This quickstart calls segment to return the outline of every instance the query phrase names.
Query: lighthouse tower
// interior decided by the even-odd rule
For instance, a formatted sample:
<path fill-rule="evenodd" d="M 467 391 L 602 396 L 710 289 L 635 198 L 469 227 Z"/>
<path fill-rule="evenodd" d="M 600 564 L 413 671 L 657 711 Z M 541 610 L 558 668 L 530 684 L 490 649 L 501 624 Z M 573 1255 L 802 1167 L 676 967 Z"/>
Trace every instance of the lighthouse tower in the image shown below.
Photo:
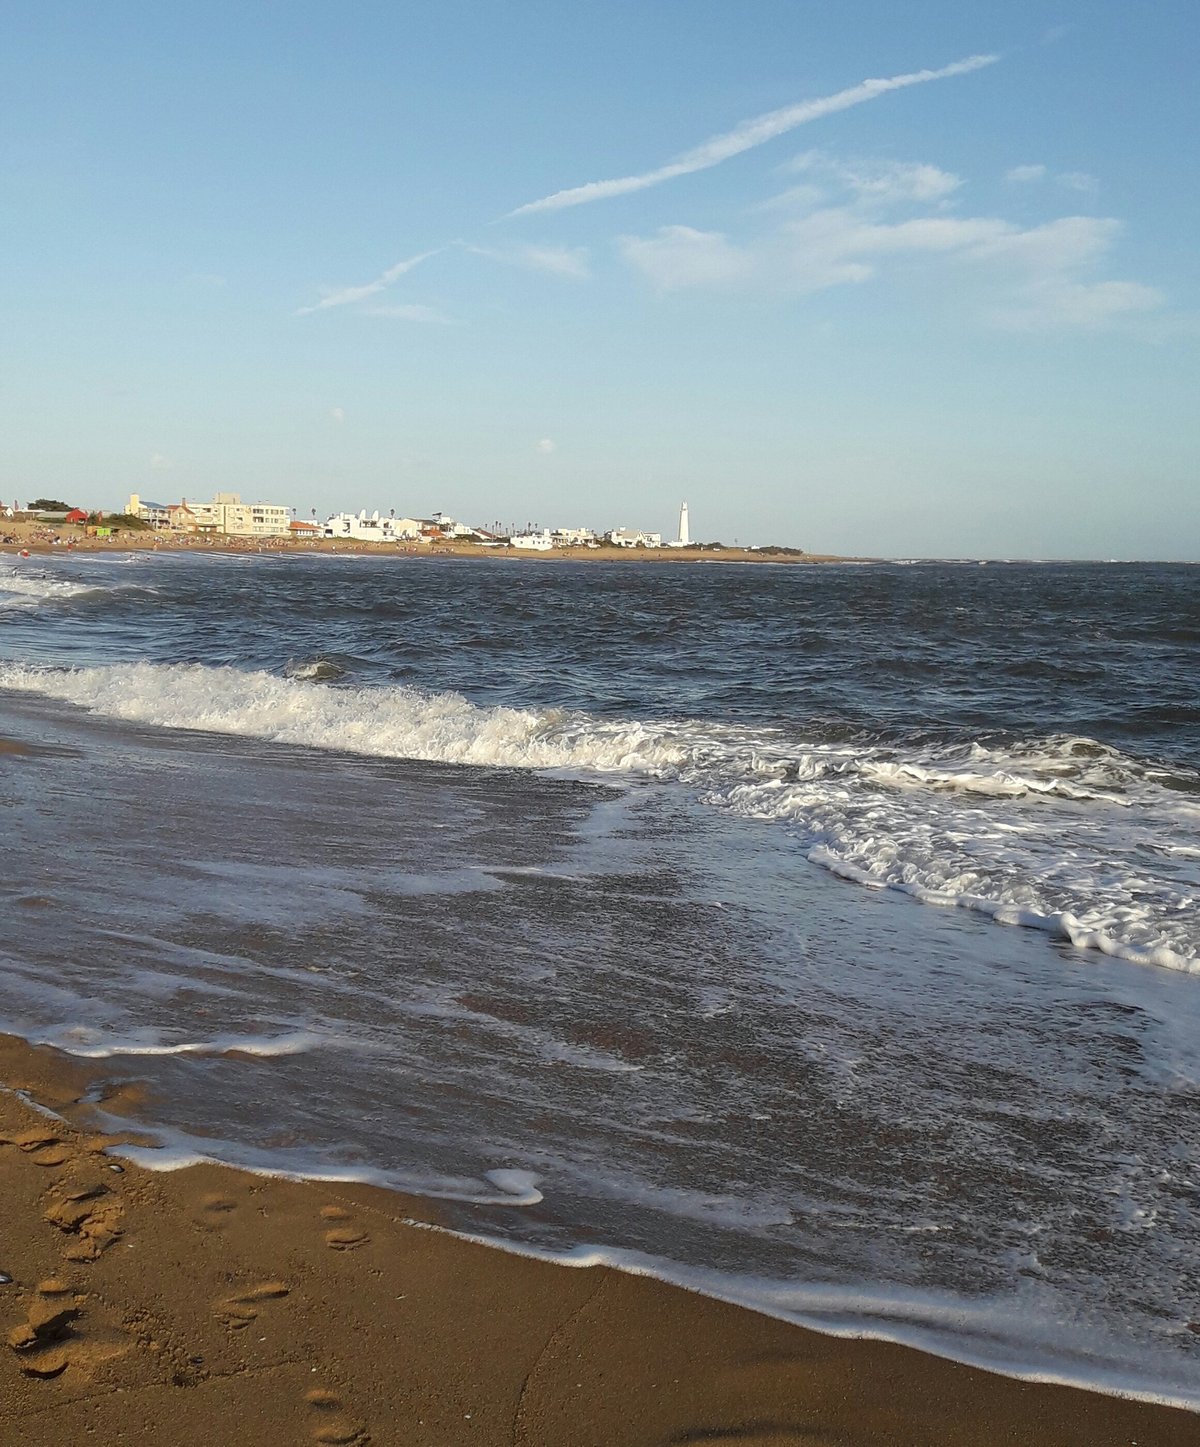
<path fill-rule="evenodd" d="M 681 505 L 679 521 L 678 546 L 685 547 L 690 546 L 690 538 L 688 505 L 685 500 Z"/>

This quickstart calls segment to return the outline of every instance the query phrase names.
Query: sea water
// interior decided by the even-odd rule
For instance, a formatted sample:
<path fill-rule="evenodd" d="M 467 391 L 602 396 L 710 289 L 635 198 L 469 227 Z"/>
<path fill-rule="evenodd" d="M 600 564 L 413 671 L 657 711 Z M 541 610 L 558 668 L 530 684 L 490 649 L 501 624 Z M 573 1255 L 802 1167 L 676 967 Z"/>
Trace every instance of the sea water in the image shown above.
<path fill-rule="evenodd" d="M 932 563 L 754 567 L 165 554 L 0 561 L 0 730 L 36 746 L 2 760 L 0 1027 L 105 1062 L 97 1102 L 131 1079 L 148 1087 L 138 1123 L 161 1143 L 140 1157 L 161 1168 L 208 1157 L 260 1170 L 367 1180 L 436 1198 L 454 1228 L 518 1249 L 648 1271 L 824 1329 L 889 1336 L 993 1367 L 1200 1405 L 1200 571 L 1181 566 Z"/>

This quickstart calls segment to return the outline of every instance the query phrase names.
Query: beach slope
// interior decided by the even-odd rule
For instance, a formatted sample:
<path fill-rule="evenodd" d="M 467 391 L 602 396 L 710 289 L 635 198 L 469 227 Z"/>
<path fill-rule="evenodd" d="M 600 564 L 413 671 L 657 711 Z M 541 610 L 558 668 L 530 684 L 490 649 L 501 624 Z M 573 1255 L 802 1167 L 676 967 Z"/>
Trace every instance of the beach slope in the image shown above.
<path fill-rule="evenodd" d="M 1200 1423 L 1189 1413 L 995 1376 L 890 1344 L 830 1338 L 650 1280 L 601 1268 L 569 1269 L 474 1244 L 415 1223 L 429 1207 L 373 1188 L 264 1178 L 209 1165 L 156 1174 L 104 1152 L 114 1138 L 97 1135 L 87 1119 L 88 1072 L 78 1061 L 0 1038 L 0 1268 L 4 1345 L 0 1350 L 0 1442 L 27 1447 L 86 1441 L 189 1447 L 226 1443 L 518 1444 L 522 1447 L 703 1443 L 974 1447 L 1019 1443 L 1026 1447 L 1181 1447 L 1198 1441 Z"/>

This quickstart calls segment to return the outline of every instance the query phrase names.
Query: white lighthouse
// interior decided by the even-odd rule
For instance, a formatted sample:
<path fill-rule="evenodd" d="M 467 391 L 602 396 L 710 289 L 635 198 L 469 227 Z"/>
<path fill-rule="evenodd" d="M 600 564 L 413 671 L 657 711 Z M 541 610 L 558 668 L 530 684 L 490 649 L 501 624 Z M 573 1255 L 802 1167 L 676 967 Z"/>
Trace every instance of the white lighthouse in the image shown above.
<path fill-rule="evenodd" d="M 680 511 L 678 537 L 676 545 L 682 547 L 690 547 L 690 538 L 688 504 L 685 500 L 681 505 Z"/>

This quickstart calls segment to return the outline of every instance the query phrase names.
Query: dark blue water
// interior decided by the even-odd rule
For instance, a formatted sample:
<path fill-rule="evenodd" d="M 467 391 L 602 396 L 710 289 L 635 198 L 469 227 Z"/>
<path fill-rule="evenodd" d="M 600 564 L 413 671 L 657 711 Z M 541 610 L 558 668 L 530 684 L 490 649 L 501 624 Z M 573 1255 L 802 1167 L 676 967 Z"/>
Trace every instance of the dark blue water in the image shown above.
<path fill-rule="evenodd" d="M 161 1166 L 205 1155 L 262 1169 L 352 1175 L 439 1197 L 452 1225 L 530 1250 L 592 1253 L 828 1328 L 878 1331 L 991 1365 L 1200 1402 L 1196 1320 L 1200 1126 L 1200 586 L 1196 568 L 1111 565 L 724 566 L 171 555 L 0 563 L 0 726 L 35 749 L 3 760 L 7 793 L 0 876 L 13 924 L 0 957 L 0 1024 L 104 1061 L 106 1086 L 146 1081 Z"/>
<path fill-rule="evenodd" d="M 432 690 L 458 690 L 474 701 L 645 718 L 680 716 L 915 740 L 1022 739 L 1061 733 L 1088 735 L 1117 748 L 1198 766 L 1200 757 L 1200 569 L 1188 565 L 976 564 L 784 566 L 525 563 L 313 557 L 202 557 L 133 558 L 124 591 L 80 599 L 71 610 L 71 627 L 52 636 L 19 612 L 8 611 L 4 655 L 89 663 L 131 659 L 277 669 L 290 658 L 332 657 L 363 681 L 408 683 Z M 75 558 L 54 577 L 111 586 L 117 565 Z"/>

